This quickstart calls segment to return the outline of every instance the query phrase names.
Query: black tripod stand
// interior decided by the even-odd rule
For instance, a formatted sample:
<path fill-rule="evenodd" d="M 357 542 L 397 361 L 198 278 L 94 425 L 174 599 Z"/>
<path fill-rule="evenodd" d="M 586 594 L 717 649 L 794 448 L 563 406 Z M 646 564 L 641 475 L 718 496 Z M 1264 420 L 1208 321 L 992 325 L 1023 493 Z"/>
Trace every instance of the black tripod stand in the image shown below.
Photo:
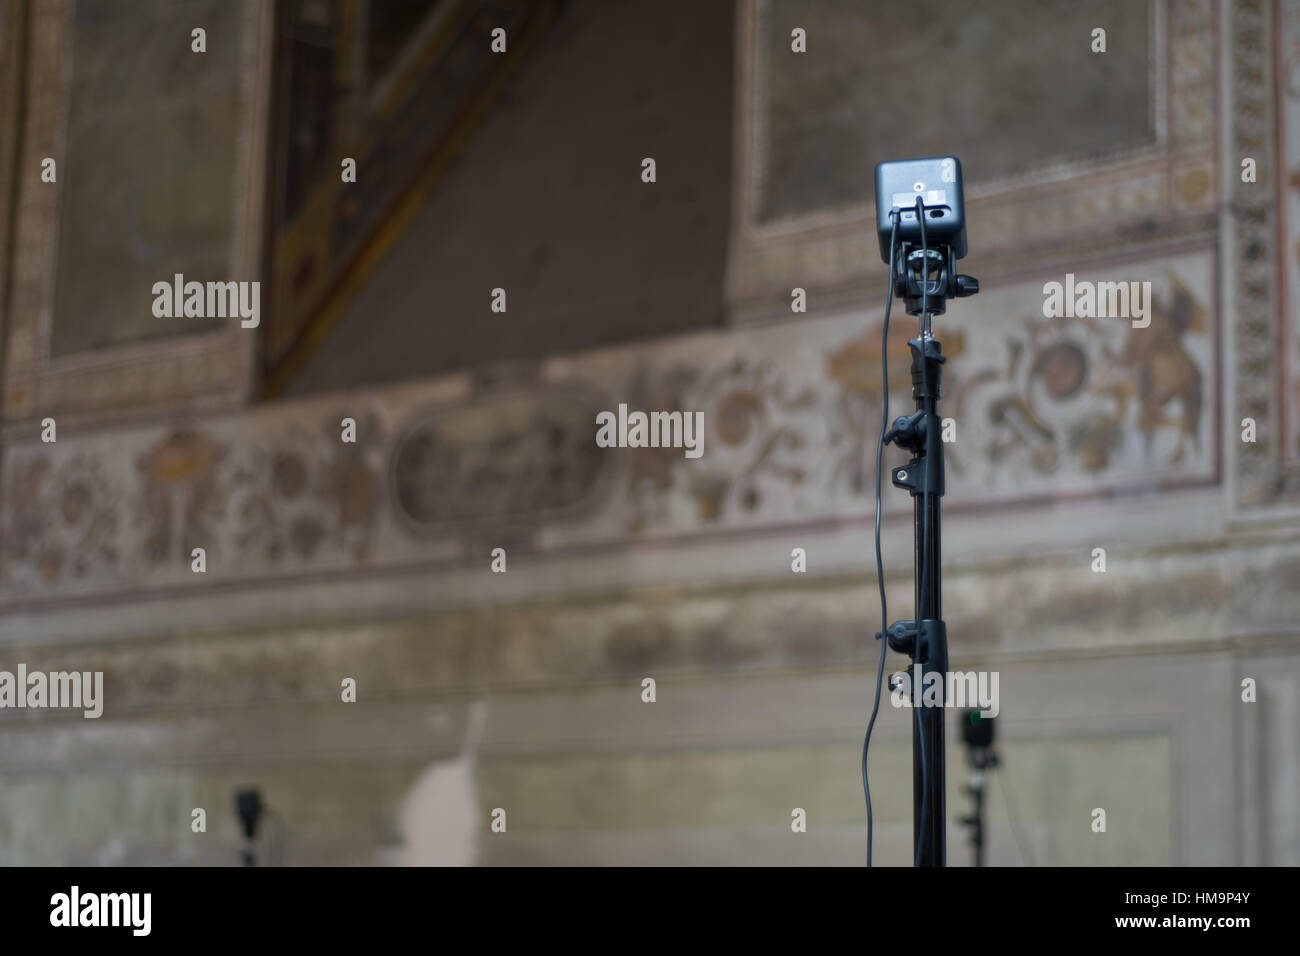
<path fill-rule="evenodd" d="M 915 619 L 893 623 L 885 634 L 892 650 L 908 655 L 912 662 L 914 857 L 916 866 L 946 865 L 944 700 L 947 686 L 948 656 L 946 630 L 942 617 L 940 570 L 941 550 L 940 499 L 944 493 L 944 457 L 937 406 L 941 388 L 942 350 L 932 331 L 932 316 L 944 313 L 946 299 L 978 293 L 978 281 L 955 271 L 957 255 L 951 244 L 929 247 L 925 240 L 925 206 L 918 195 L 914 209 L 921 228 L 921 244 L 901 242 L 890 266 L 894 293 L 904 299 L 908 315 L 920 315 L 919 337 L 910 341 L 912 392 L 917 407 L 913 415 L 897 418 L 883 439 L 912 453 L 909 464 L 893 469 L 891 480 L 896 487 L 907 489 L 914 499 L 915 549 Z"/>

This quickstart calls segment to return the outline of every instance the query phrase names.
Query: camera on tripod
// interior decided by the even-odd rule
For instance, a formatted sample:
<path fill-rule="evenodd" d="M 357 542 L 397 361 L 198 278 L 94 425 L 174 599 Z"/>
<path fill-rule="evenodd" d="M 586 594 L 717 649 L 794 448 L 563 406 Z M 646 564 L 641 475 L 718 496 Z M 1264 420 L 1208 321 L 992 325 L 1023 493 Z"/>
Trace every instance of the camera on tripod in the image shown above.
<path fill-rule="evenodd" d="M 946 298 L 972 295 L 980 290 L 976 279 L 955 273 L 955 263 L 967 254 L 962 168 L 959 159 L 950 156 L 884 162 L 877 164 L 875 175 L 878 236 L 882 260 L 891 265 L 891 275 L 897 294 L 905 299 L 908 314 L 919 314 L 923 307 L 930 314 L 943 314 Z M 894 245 L 894 262 L 890 262 L 892 241 Z"/>
<path fill-rule="evenodd" d="M 918 671 L 917 688 L 934 676 L 946 687 L 948 676 L 947 630 L 941 615 L 940 561 L 941 545 L 939 501 L 945 493 L 944 452 L 938 411 L 944 355 L 932 329 L 931 317 L 944 311 L 946 299 L 978 293 L 978 281 L 955 272 L 955 262 L 966 255 L 965 215 L 960 162 L 954 156 L 880 163 L 876 168 L 877 219 L 882 258 L 890 266 L 890 286 L 882 332 L 882 423 L 876 458 L 876 559 L 881 592 L 882 630 L 875 635 L 882 640 L 880 667 L 883 673 L 885 644 L 907 654 Z M 893 486 L 907 490 L 914 500 L 916 562 L 913 619 L 888 625 L 880 541 L 882 455 L 885 444 L 895 444 L 913 455 L 906 466 L 893 468 Z M 943 700 L 935 707 L 917 707 L 913 727 L 914 863 L 919 866 L 945 865 L 945 772 Z M 889 429 L 888 337 L 890 310 L 895 295 L 903 297 L 909 314 L 921 316 L 917 338 L 910 339 L 912 394 L 917 411 L 897 419 Z M 866 785 L 866 748 L 870 738 L 870 724 L 863 759 L 864 789 Z"/>

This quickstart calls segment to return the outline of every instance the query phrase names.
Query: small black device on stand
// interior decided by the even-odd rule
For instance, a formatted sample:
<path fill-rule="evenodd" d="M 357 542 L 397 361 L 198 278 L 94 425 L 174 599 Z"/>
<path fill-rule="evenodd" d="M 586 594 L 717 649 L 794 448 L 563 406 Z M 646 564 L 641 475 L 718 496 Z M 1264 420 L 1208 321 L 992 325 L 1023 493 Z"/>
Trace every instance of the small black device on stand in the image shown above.
<path fill-rule="evenodd" d="M 966 746 L 968 760 L 973 770 L 972 781 L 965 789 L 972 798 L 972 813 L 959 821 L 969 827 L 973 856 L 973 866 L 984 867 L 985 828 L 984 823 L 986 780 L 985 771 L 995 769 L 999 763 L 998 757 L 993 747 L 995 723 L 993 717 L 982 716 L 979 710 L 971 709 L 960 712 L 960 724 L 962 740 Z"/>
<path fill-rule="evenodd" d="M 254 787 L 236 789 L 235 796 L 235 808 L 245 840 L 240 855 L 243 866 L 254 866 L 256 861 L 255 854 L 255 840 L 262 815 L 265 807 L 260 790 Z"/>
<path fill-rule="evenodd" d="M 911 688 L 913 718 L 914 863 L 918 866 L 945 866 L 945 753 L 943 697 L 947 686 L 948 659 L 946 630 L 941 608 L 940 563 L 941 558 L 940 499 L 944 493 L 944 457 L 938 411 L 944 356 L 932 328 L 933 317 L 944 313 L 947 299 L 977 294 L 980 286 L 974 278 L 956 273 L 956 262 L 967 253 L 961 163 L 952 156 L 879 163 L 875 172 L 877 223 L 881 254 L 890 269 L 890 296 L 903 298 L 908 314 L 920 316 L 918 337 L 910 341 L 912 390 L 916 411 L 895 420 L 887 432 L 883 428 L 877 456 L 876 549 L 883 619 L 887 619 L 880 548 L 880 450 L 888 442 L 912 453 L 909 464 L 892 469 L 893 486 L 909 491 L 914 501 L 915 545 L 915 618 L 894 623 L 875 635 L 895 651 L 909 656 L 922 681 Z M 925 705 L 922 692 L 931 673 L 940 680 L 939 706 Z M 882 342 L 882 362 L 885 366 L 885 421 L 888 417 L 887 350 Z M 863 773 L 866 780 L 866 748 L 864 744 Z M 878 710 L 880 685 L 878 673 L 876 704 Z M 871 824 L 870 796 L 868 792 L 869 833 Z M 884 336 L 888 334 L 887 306 Z"/>

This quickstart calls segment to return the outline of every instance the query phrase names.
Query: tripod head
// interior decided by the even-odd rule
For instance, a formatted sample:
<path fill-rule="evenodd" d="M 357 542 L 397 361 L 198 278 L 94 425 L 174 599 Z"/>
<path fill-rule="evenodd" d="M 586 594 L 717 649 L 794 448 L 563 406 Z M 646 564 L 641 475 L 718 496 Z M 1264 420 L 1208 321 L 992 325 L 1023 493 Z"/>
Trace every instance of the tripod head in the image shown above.
<path fill-rule="evenodd" d="M 908 314 L 931 316 L 944 313 L 947 298 L 971 296 L 980 290 L 977 279 L 956 273 L 956 264 L 967 252 L 961 164 L 955 156 L 883 162 L 876 166 L 876 199 L 878 235 L 882 259 L 891 266 L 891 281 L 895 294 L 904 300 Z M 894 254 L 890 262 L 891 246 Z"/>
<path fill-rule="evenodd" d="M 945 302 L 949 298 L 964 297 L 979 293 L 979 282 L 973 276 L 955 273 L 956 254 L 952 246 L 923 247 L 903 242 L 891 271 L 895 294 L 903 298 L 908 315 L 918 315 L 924 312 L 931 316 L 946 312 Z"/>

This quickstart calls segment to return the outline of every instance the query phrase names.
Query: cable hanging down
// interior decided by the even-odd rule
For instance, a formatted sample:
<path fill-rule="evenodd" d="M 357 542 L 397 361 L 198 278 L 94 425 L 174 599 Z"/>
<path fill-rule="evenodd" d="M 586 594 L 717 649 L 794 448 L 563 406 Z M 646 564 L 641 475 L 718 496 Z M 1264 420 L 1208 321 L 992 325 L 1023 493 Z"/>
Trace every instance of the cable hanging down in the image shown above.
<path fill-rule="evenodd" d="M 883 412 L 876 453 L 874 541 L 882 621 L 881 630 L 882 635 L 888 630 L 887 600 L 884 586 L 881 544 L 882 489 L 881 482 L 884 440 L 889 421 L 888 355 L 887 351 L 890 314 L 894 296 L 893 279 L 893 263 L 896 250 L 898 211 L 894 209 L 891 213 L 892 224 L 890 242 L 890 272 L 883 327 L 881 355 L 883 386 Z M 861 766 L 868 819 L 867 850 L 867 866 L 872 867 L 873 834 L 874 824 L 868 775 L 868 752 L 873 729 L 879 708 L 887 646 L 887 641 L 882 636 L 873 706 L 864 741 Z"/>

